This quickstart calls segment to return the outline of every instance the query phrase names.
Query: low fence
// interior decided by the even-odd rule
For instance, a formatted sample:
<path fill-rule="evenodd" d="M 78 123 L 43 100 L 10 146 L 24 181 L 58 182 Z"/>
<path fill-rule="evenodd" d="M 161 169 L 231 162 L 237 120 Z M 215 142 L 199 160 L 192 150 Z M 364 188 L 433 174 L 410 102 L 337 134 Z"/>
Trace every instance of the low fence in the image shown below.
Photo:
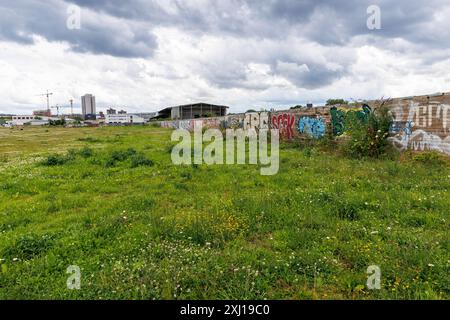
<path fill-rule="evenodd" d="M 350 112 L 355 113 L 358 118 L 367 117 L 371 112 L 382 104 L 386 105 L 391 111 L 394 117 L 389 140 L 401 151 L 410 148 L 417 151 L 434 150 L 450 155 L 450 111 L 450 93 L 444 93 L 435 95 L 410 97 L 368 102 L 361 106 L 346 106 L 303 108 L 272 112 L 260 112 L 240 114 L 234 114 L 223 117 L 200 119 L 160 121 L 162 127 L 176 129 L 180 128 L 192 131 L 196 122 L 200 122 L 204 127 L 217 128 L 268 129 L 272 128 L 280 130 L 280 138 L 289 140 L 300 134 L 306 134 L 313 138 L 323 137 L 330 129 L 335 137 L 346 133 L 345 122 Z"/>

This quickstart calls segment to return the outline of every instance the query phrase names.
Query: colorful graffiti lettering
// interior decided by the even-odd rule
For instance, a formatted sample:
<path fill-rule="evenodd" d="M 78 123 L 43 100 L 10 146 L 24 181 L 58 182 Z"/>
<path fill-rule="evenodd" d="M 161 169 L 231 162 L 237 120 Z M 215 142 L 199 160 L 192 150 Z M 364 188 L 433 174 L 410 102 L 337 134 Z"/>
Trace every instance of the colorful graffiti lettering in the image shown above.
<path fill-rule="evenodd" d="M 394 121 L 390 129 L 392 135 L 389 139 L 395 147 L 402 151 L 410 148 L 416 151 L 433 150 L 450 154 L 450 139 L 448 123 L 450 105 L 442 104 L 434 104 L 422 105 L 411 100 L 408 104 L 400 104 L 392 107 L 392 112 L 394 116 Z"/>
<path fill-rule="evenodd" d="M 414 123 L 411 121 L 393 121 L 390 127 L 390 132 L 396 134 L 403 132 L 406 135 L 410 136 L 412 132 L 412 128 L 414 127 Z"/>
<path fill-rule="evenodd" d="M 299 119 L 298 128 L 299 133 L 304 133 L 311 137 L 312 137 L 317 139 L 322 137 L 325 135 L 326 127 L 324 120 L 320 118 L 303 117 Z"/>
<path fill-rule="evenodd" d="M 287 139 L 291 139 L 294 137 L 294 133 L 293 129 L 295 120 L 295 118 L 293 114 L 282 113 L 284 114 L 274 115 L 273 114 L 272 120 L 272 124 L 273 128 L 278 129 L 280 132 L 280 137 L 283 137 Z"/>
<path fill-rule="evenodd" d="M 335 107 L 330 108 L 331 119 L 333 130 L 333 135 L 338 136 L 342 135 L 345 131 L 349 124 L 348 122 L 355 121 L 359 121 L 364 122 L 368 121 L 369 115 L 373 112 L 369 105 L 364 104 L 361 109 L 357 110 L 352 109 L 348 110 L 342 109 L 338 109 Z"/>
<path fill-rule="evenodd" d="M 242 115 L 230 115 L 232 116 L 228 116 L 223 120 L 221 122 L 220 127 L 223 129 L 242 129 L 244 126 L 244 116 Z"/>
<path fill-rule="evenodd" d="M 332 107 L 330 110 L 332 121 L 333 135 L 338 136 L 342 135 L 344 132 L 345 118 L 345 114 L 342 110 L 338 110 L 336 107 Z"/>
<path fill-rule="evenodd" d="M 268 122 L 269 117 L 268 112 L 261 112 L 257 113 L 249 113 L 245 114 L 244 124 L 244 128 L 245 130 L 252 129 L 257 129 L 255 130 L 262 129 L 268 129 L 269 127 L 269 120 Z"/>

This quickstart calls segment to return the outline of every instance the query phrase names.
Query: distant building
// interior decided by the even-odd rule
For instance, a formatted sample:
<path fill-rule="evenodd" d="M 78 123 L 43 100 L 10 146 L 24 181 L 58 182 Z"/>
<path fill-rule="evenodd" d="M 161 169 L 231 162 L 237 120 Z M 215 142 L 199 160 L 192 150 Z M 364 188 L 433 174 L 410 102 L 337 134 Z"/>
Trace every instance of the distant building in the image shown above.
<path fill-rule="evenodd" d="M 111 114 L 116 114 L 117 113 L 115 109 L 111 108 L 108 108 L 110 109 L 106 109 L 108 110 L 106 111 L 108 115 Z"/>
<path fill-rule="evenodd" d="M 127 114 L 127 111 L 123 110 L 121 110 L 117 113 L 120 114 Z"/>
<path fill-rule="evenodd" d="M 96 118 L 96 103 L 95 98 L 96 97 L 91 94 L 87 94 L 81 97 L 82 107 L 82 112 L 84 119 L 95 120 Z"/>
<path fill-rule="evenodd" d="M 14 126 L 21 126 L 27 124 L 31 124 L 31 122 L 40 120 L 40 118 L 39 116 L 31 115 L 15 115 L 11 117 L 11 121 L 9 123 Z M 47 122 L 48 124 L 48 119 Z"/>
<path fill-rule="evenodd" d="M 33 115 L 38 116 L 43 116 L 50 117 L 52 116 L 51 111 L 52 110 L 35 110 L 37 111 L 33 111 Z"/>
<path fill-rule="evenodd" d="M 105 124 L 108 125 L 126 125 L 139 124 L 143 124 L 147 122 L 144 118 L 139 116 L 140 115 L 132 114 L 107 114 L 105 117 Z"/>
<path fill-rule="evenodd" d="M 143 113 L 134 113 L 134 114 L 139 116 L 143 118 L 148 122 L 149 121 L 153 118 L 157 117 L 158 115 L 158 113 L 156 112 L 147 112 Z"/>
<path fill-rule="evenodd" d="M 61 120 L 61 118 L 57 117 L 38 116 L 34 115 L 14 115 L 8 123 L 9 125 L 14 126 L 19 126 L 28 125 L 37 126 L 46 125 L 50 123 L 50 120 L 54 121 Z M 74 120 L 69 118 L 65 118 L 66 123 L 70 123 L 74 122 Z"/>
<path fill-rule="evenodd" d="M 228 106 L 223 106 L 204 103 L 197 103 L 193 104 L 183 105 L 166 108 L 158 112 L 158 118 L 169 118 L 175 120 L 202 118 L 213 117 L 226 116 L 227 112 Z"/>

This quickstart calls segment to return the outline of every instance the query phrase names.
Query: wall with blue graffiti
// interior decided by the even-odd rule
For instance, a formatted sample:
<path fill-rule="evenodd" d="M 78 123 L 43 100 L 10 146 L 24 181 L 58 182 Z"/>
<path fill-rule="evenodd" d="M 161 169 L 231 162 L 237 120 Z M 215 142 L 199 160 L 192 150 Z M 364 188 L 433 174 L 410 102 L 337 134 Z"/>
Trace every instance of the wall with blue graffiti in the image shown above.
<path fill-rule="evenodd" d="M 245 130 L 251 129 L 279 129 L 281 139 L 291 140 L 300 135 L 307 136 L 315 139 L 319 139 L 325 136 L 328 130 L 332 130 L 333 137 L 345 137 L 346 131 L 350 129 L 352 125 L 368 121 L 370 114 L 381 105 L 386 105 L 392 112 L 394 120 L 390 128 L 391 137 L 388 139 L 400 150 L 412 149 L 417 151 L 424 150 L 434 150 L 450 154 L 450 92 L 444 94 L 372 101 L 358 106 L 319 107 L 270 112 L 260 112 L 236 114 L 218 118 L 175 121 L 161 121 L 161 126 L 169 128 L 184 128 L 192 131 L 194 122 L 202 122 L 205 127 L 228 129 L 236 129 L 241 128 Z"/>
<path fill-rule="evenodd" d="M 307 135 L 313 138 L 319 139 L 320 138 L 324 136 L 326 131 L 326 124 L 324 119 L 320 118 L 315 118 L 309 117 L 303 116 L 305 117 L 301 117 L 298 121 L 298 131 Z"/>

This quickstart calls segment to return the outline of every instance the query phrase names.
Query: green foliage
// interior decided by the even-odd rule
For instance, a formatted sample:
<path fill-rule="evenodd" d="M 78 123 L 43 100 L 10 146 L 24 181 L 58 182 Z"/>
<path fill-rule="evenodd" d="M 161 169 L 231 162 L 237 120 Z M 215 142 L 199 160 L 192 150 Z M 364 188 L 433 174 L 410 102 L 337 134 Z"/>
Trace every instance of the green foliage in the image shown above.
<path fill-rule="evenodd" d="M 79 141 L 93 143 L 97 143 L 101 142 L 101 140 L 97 138 L 91 137 L 85 137 L 81 138 L 76 139 Z"/>
<path fill-rule="evenodd" d="M 94 155 L 94 151 L 90 148 L 89 147 L 85 147 L 79 151 L 79 153 L 82 157 L 87 158 L 92 157 Z"/>
<path fill-rule="evenodd" d="M 145 155 L 141 153 L 138 153 L 131 156 L 131 167 L 134 168 L 141 166 L 153 166 L 153 161 L 145 157 Z"/>
<path fill-rule="evenodd" d="M 359 112 L 348 112 L 345 121 L 346 132 L 349 137 L 348 141 L 343 145 L 343 149 L 346 154 L 354 158 L 371 157 L 377 158 L 386 155 L 392 148 L 388 141 L 389 133 L 389 129 L 392 122 L 392 116 L 387 107 L 381 107 L 363 117 Z"/>
<path fill-rule="evenodd" d="M 326 102 L 327 107 L 328 106 L 339 105 L 347 105 L 349 102 L 343 99 L 328 99 Z"/>
<path fill-rule="evenodd" d="M 63 118 L 56 120 L 49 120 L 49 125 L 52 126 L 64 126 L 66 124 L 66 120 Z"/>
<path fill-rule="evenodd" d="M 35 234 L 28 234 L 22 236 L 10 246 L 5 248 L 1 254 L 4 257 L 8 258 L 12 260 L 14 259 L 27 260 L 32 259 L 47 251 L 52 245 L 53 237 L 48 235 L 44 235 L 40 236 Z"/>
<path fill-rule="evenodd" d="M 422 152 L 413 156 L 413 160 L 416 162 L 421 163 L 426 165 L 437 166 L 442 166 L 448 164 L 448 160 L 445 157 L 445 156 L 435 151 L 425 151 L 427 152 Z"/>
<path fill-rule="evenodd" d="M 112 151 L 110 155 L 109 155 L 105 164 L 106 167 L 114 167 L 117 163 L 122 162 L 129 160 L 131 164 L 131 168 L 135 168 L 141 166 L 153 166 L 153 161 L 145 156 L 142 152 L 138 152 L 133 148 L 129 148 L 125 150 L 116 150 Z"/>
<path fill-rule="evenodd" d="M 42 165 L 47 166 L 55 166 L 62 165 L 70 161 L 70 157 L 69 157 L 66 155 L 57 154 L 53 154 L 48 156 L 47 155 L 46 159 L 41 162 Z"/>

